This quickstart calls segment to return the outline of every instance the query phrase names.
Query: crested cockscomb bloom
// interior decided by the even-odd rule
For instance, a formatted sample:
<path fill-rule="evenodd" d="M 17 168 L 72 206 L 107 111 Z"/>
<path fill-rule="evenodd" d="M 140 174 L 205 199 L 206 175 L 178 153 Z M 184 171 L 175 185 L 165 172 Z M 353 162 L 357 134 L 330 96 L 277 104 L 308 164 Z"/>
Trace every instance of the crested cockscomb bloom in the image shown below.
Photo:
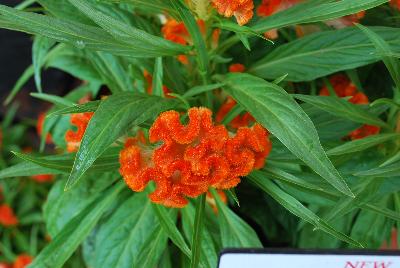
<path fill-rule="evenodd" d="M 77 127 L 77 131 L 69 130 L 66 132 L 65 139 L 67 143 L 67 151 L 70 152 L 76 152 L 79 148 L 82 139 L 90 120 L 92 117 L 94 113 L 92 112 L 88 112 L 84 113 L 72 114 L 70 120 L 71 124 Z"/>
<path fill-rule="evenodd" d="M 20 254 L 22 255 L 18 255 L 15 261 L 14 260 L 13 268 L 23 268 L 28 267 L 29 264 L 32 263 L 33 259 L 34 258 L 29 255 L 25 254 Z"/>
<path fill-rule="evenodd" d="M 42 135 L 43 127 L 44 127 L 44 123 L 46 115 L 45 113 L 40 113 L 37 121 L 37 125 L 36 127 L 37 133 L 40 137 Z M 46 143 L 48 144 L 52 143 L 52 138 L 50 134 L 47 134 L 46 137 Z"/>
<path fill-rule="evenodd" d="M 50 174 L 42 174 L 38 175 L 34 175 L 30 177 L 35 181 L 39 183 L 43 183 L 50 182 L 54 180 L 54 176 Z"/>
<path fill-rule="evenodd" d="M 347 97 L 351 97 L 347 100 L 354 104 L 365 105 L 369 103 L 368 97 L 363 93 L 358 91 L 356 86 L 344 75 L 339 74 L 332 76 L 329 80 L 337 96 L 342 98 Z M 360 128 L 355 130 L 348 135 L 352 140 L 359 139 L 372 135 L 378 134 L 380 132 L 380 128 L 376 126 L 368 125 L 364 125 Z M 327 86 L 326 86 L 321 89 L 319 96 L 329 96 L 330 94 L 329 90 Z"/>
<path fill-rule="evenodd" d="M 211 2 L 218 13 L 226 17 L 230 17 L 235 16 L 236 20 L 239 25 L 243 25 L 249 22 L 253 16 L 254 13 L 253 8 L 254 10 L 254 5 L 253 0 L 212 0 Z"/>
<path fill-rule="evenodd" d="M 14 213 L 14 212 L 11 207 L 6 204 L 2 204 L 1 206 L 0 204 L 0 224 L 6 227 L 13 226 L 18 224 L 18 219 Z"/>
<path fill-rule="evenodd" d="M 188 203 L 186 197 L 196 197 L 206 192 L 211 186 L 220 189 L 226 189 L 234 187 L 240 182 L 240 176 L 245 176 L 255 168 L 261 168 L 271 148 L 267 131 L 257 124 L 250 128 L 239 128 L 237 135 L 230 134 L 223 125 L 214 125 L 212 118 L 212 112 L 206 108 L 191 108 L 188 112 L 188 122 L 185 126 L 181 122 L 180 113 L 173 111 L 164 112 L 156 119 L 149 131 L 149 140 L 152 144 L 161 142 L 162 144 L 155 148 L 150 147 L 143 135 L 127 140 L 125 147 L 120 154 L 120 161 L 121 165 L 120 172 L 128 186 L 135 191 L 143 191 L 149 181 L 154 181 L 156 185 L 156 190 L 150 194 L 150 198 L 153 202 L 172 207 L 183 207 Z"/>

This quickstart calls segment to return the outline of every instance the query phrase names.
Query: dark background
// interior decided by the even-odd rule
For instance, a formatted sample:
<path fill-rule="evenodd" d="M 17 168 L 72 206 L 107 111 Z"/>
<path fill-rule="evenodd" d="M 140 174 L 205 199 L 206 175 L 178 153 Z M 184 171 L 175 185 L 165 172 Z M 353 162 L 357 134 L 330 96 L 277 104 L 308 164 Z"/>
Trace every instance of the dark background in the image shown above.
<path fill-rule="evenodd" d="M 2 118 L 9 107 L 2 104 L 18 79 L 22 74 L 32 63 L 31 53 L 32 37 L 23 33 L 0 29 L 0 114 Z M 49 104 L 31 97 L 29 92 L 36 92 L 36 87 L 32 78 L 28 83 L 24 85 L 22 89 L 17 96 L 14 101 L 19 103 L 19 108 L 16 120 L 19 121 L 23 119 L 36 119 L 40 112 L 44 112 L 48 109 Z M 62 72 L 54 69 L 43 71 L 42 76 L 42 85 L 44 93 L 61 95 L 65 94 L 68 90 L 66 85 L 70 84 L 73 78 Z M 0 3 L 8 6 L 15 6 L 21 2 L 20 0 L 0 0 Z"/>

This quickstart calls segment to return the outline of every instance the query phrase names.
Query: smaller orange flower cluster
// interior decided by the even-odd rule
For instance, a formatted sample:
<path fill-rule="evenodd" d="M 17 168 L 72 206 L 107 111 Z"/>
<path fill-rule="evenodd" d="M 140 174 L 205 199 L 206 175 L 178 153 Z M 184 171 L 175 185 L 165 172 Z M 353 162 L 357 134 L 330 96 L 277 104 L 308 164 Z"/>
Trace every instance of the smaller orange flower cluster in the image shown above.
<path fill-rule="evenodd" d="M 342 98 L 345 97 L 352 97 L 348 101 L 354 104 L 364 105 L 369 103 L 368 97 L 362 92 L 358 92 L 357 88 L 346 76 L 342 75 L 335 75 L 329 79 L 332 86 L 337 96 Z M 368 125 L 363 125 L 361 128 L 357 129 L 349 134 L 349 137 L 353 140 L 360 139 L 368 136 L 377 134 L 380 132 L 380 128 L 376 126 Z M 326 86 L 321 89 L 319 96 L 328 96 L 331 94 Z"/>
<path fill-rule="evenodd" d="M 0 224 L 6 227 L 8 227 L 13 226 L 18 224 L 18 219 L 14 213 L 14 212 L 11 207 L 6 204 L 2 204 L 1 206 L 0 204 Z"/>
<path fill-rule="evenodd" d="M 40 113 L 37 122 L 37 127 L 36 125 L 37 134 L 41 137 L 44 125 L 44 123 L 46 115 L 45 113 Z M 52 138 L 50 134 L 48 133 L 46 137 L 46 142 L 47 144 L 51 144 L 52 142 Z"/>
<path fill-rule="evenodd" d="M 65 139 L 67 143 L 67 151 L 70 152 L 76 152 L 79 148 L 82 139 L 88 125 L 94 113 L 92 112 L 86 112 L 88 113 L 84 113 L 72 114 L 70 120 L 71 124 L 77 127 L 77 131 L 69 130 L 66 132 Z"/>
<path fill-rule="evenodd" d="M 12 267 L 15 268 L 23 268 L 28 267 L 29 264 L 32 263 L 33 259 L 30 255 L 24 254 L 22 254 L 18 256 L 14 262 L 14 263 Z"/>
<path fill-rule="evenodd" d="M 161 30 L 164 38 L 175 43 L 183 45 L 193 45 L 193 41 L 187 29 L 183 22 L 179 22 L 173 19 L 168 19 L 164 25 Z M 212 34 L 212 42 L 211 47 L 216 48 L 218 44 L 220 32 L 220 29 L 215 29 Z M 200 31 L 204 38 L 206 37 L 206 26 L 204 20 L 197 20 L 198 28 L 199 26 Z M 189 61 L 186 55 L 179 55 L 178 60 L 183 64 L 188 64 Z"/>
<path fill-rule="evenodd" d="M 254 5 L 253 0 L 211 0 L 212 3 L 214 7 L 217 11 L 218 13 L 226 17 L 230 17 L 235 16 L 236 20 L 239 25 L 244 25 L 250 21 L 253 16 L 254 12 L 253 13 Z"/>
<path fill-rule="evenodd" d="M 39 183 L 44 183 L 53 181 L 54 177 L 53 175 L 49 174 L 42 174 L 38 175 L 34 175 L 30 177 L 35 181 Z"/>
<path fill-rule="evenodd" d="M 145 70 L 143 74 L 144 74 L 144 77 L 147 83 L 147 90 L 146 88 L 147 93 L 151 95 L 153 92 L 153 78 L 151 74 Z M 168 86 L 163 85 L 162 90 L 164 94 L 164 95 L 168 97 L 168 93 L 172 92 L 166 87 Z"/>
<path fill-rule="evenodd" d="M 188 125 L 182 125 L 179 112 L 169 111 L 163 113 L 156 119 L 149 132 L 150 143 L 163 142 L 161 146 L 151 151 L 143 135 L 127 140 L 125 147 L 120 154 L 120 172 L 128 186 L 135 191 L 143 191 L 149 181 L 154 181 L 157 187 L 155 191 L 149 195 L 153 202 L 172 207 L 184 207 L 188 202 L 185 197 L 196 197 L 206 192 L 210 186 L 219 189 L 226 189 L 234 187 L 240 182 L 240 176 L 245 176 L 255 169 L 263 167 L 265 160 L 271 149 L 271 144 L 268 138 L 268 133 L 261 125 L 257 124 L 250 128 L 246 127 L 239 128 L 235 136 L 231 137 L 223 125 L 214 125 L 212 121 L 212 112 L 206 108 L 191 108 L 188 112 Z"/>
<path fill-rule="evenodd" d="M 246 127 L 255 122 L 254 118 L 250 113 L 246 112 L 245 114 L 236 116 L 229 124 L 229 127 L 236 129 L 240 127 Z M 227 114 L 234 108 L 237 103 L 236 102 L 233 98 L 229 97 L 228 97 L 226 101 L 221 106 L 216 115 L 216 121 L 217 123 L 221 123 Z M 229 72 L 233 73 L 236 72 L 240 73 L 245 71 L 245 66 L 241 64 L 235 63 L 237 64 L 231 64 L 229 67 Z"/>

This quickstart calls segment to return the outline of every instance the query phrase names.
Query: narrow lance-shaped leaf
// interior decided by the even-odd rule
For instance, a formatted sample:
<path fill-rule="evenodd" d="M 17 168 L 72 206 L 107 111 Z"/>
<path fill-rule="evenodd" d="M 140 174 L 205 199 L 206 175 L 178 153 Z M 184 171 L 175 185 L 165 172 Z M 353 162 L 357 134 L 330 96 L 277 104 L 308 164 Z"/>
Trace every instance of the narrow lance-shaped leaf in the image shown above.
<path fill-rule="evenodd" d="M 33 268 L 37 268 L 50 267 L 55 268 L 62 267 L 63 265 L 95 226 L 102 215 L 115 199 L 118 194 L 125 186 L 123 183 L 119 183 L 107 191 L 78 215 L 69 222 L 61 232 L 57 234 L 47 246 L 40 253 L 29 266 Z"/>
<path fill-rule="evenodd" d="M 249 225 L 226 206 L 221 200 L 218 194 L 215 189 L 210 189 L 211 192 L 216 202 L 218 209 L 218 217 L 219 225 L 221 233 L 222 246 L 225 248 L 246 248 L 254 248 L 263 247 L 256 233 Z"/>
<path fill-rule="evenodd" d="M 366 35 L 354 27 L 349 27 L 344 29 L 319 32 L 304 37 L 280 46 L 275 49 L 262 59 L 250 66 L 248 72 L 267 79 L 275 79 L 285 74 L 289 74 L 284 80 L 293 81 L 310 81 L 339 71 L 351 69 L 366 65 L 380 60 L 373 45 Z M 400 52 L 400 33 L 397 28 L 383 27 L 369 27 L 388 44 L 393 52 Z"/>
<path fill-rule="evenodd" d="M 388 0 L 343 0 L 339 1 L 327 0 L 318 0 L 316 1 L 306 1 L 284 11 L 280 12 L 261 20 L 252 27 L 252 29 L 260 33 L 262 33 L 272 29 L 281 28 L 286 26 L 330 20 L 370 9 L 388 2 Z"/>
<path fill-rule="evenodd" d="M 325 96 L 311 96 L 307 95 L 295 94 L 294 96 L 295 98 L 310 104 L 320 109 L 330 113 L 336 116 L 348 119 L 355 122 L 379 126 L 384 127 L 388 127 L 388 125 L 380 119 L 367 109 L 360 105 L 353 104 L 344 99 L 339 98 L 335 97 Z"/>
<path fill-rule="evenodd" d="M 103 152 L 130 128 L 156 117 L 161 112 L 170 109 L 176 105 L 176 100 L 166 99 L 154 96 L 135 94 L 128 92 L 114 94 L 109 97 L 100 103 L 100 105 L 91 119 L 87 127 L 74 163 L 66 188 L 67 190 L 80 179 L 86 171 Z"/>
<path fill-rule="evenodd" d="M 265 127 L 285 145 L 289 150 L 308 165 L 318 174 L 341 192 L 350 196 L 354 196 L 344 180 L 328 158 L 320 143 L 317 132 L 312 122 L 307 115 L 288 93 L 278 86 L 272 83 L 267 82 L 262 79 L 246 74 L 229 74 L 225 80 L 226 84 L 224 88 L 235 100 L 255 117 L 255 119 Z"/>
<path fill-rule="evenodd" d="M 115 55 L 119 55 L 127 57 L 154 57 L 170 55 L 177 55 L 186 53 L 191 48 L 172 43 L 155 36 L 147 34 L 137 34 L 134 41 L 130 35 L 129 38 L 131 42 L 121 39 L 116 39 L 106 31 L 100 28 L 80 23 L 70 20 L 60 19 L 45 15 L 41 15 L 29 12 L 19 11 L 0 4 L 0 28 L 20 31 L 32 34 L 39 34 L 63 43 L 69 44 L 81 49 L 87 48 L 91 50 L 108 52 Z"/>
<path fill-rule="evenodd" d="M 41 78 L 41 68 L 46 60 L 46 56 L 49 50 L 55 43 L 54 41 L 42 36 L 36 36 L 33 43 L 32 50 L 32 61 L 34 69 L 34 76 L 36 87 L 40 93 L 41 91 L 42 93 Z"/>
<path fill-rule="evenodd" d="M 320 218 L 302 204 L 292 196 L 285 192 L 267 178 L 259 171 L 254 171 L 248 178 L 261 189 L 267 193 L 279 203 L 292 213 L 307 222 L 311 224 L 317 228 L 333 236 L 338 239 L 359 247 L 363 247 L 360 243 L 356 241 L 344 234 L 335 230 L 334 228 Z"/>

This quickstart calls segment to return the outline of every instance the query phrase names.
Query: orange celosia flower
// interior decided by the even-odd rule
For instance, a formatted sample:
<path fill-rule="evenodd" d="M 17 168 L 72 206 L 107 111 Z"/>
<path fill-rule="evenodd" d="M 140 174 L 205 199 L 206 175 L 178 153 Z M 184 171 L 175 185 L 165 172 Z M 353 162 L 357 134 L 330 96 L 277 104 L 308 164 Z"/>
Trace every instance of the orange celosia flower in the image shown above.
<path fill-rule="evenodd" d="M 49 174 L 41 174 L 39 175 L 35 175 L 31 176 L 32 179 L 39 183 L 42 183 L 49 182 L 53 181 L 54 177 L 53 175 Z"/>
<path fill-rule="evenodd" d="M 26 254 L 20 254 L 16 259 L 13 265 L 13 268 L 23 268 L 28 267 L 29 264 L 33 261 L 33 257 L 30 256 Z"/>
<path fill-rule="evenodd" d="M 11 226 L 17 225 L 18 223 L 18 219 L 14 213 L 14 212 L 11 207 L 5 204 L 1 205 L 0 206 L 0 224 L 6 227 Z"/>
<path fill-rule="evenodd" d="M 235 64 L 231 64 L 229 67 L 229 72 L 233 73 L 237 72 L 235 73 L 241 73 L 245 71 L 245 66 L 242 64 L 237 63 Z"/>
<path fill-rule="evenodd" d="M 243 25 L 249 22 L 253 16 L 254 11 L 253 13 L 254 5 L 253 0 L 211 0 L 212 3 L 214 7 L 217 11 L 218 13 L 226 17 L 230 17 L 235 16 L 236 20 L 239 25 Z"/>
<path fill-rule="evenodd" d="M 329 80 L 337 96 L 342 98 L 345 97 L 352 97 L 348 101 L 354 104 L 360 104 L 360 105 L 369 103 L 368 97 L 364 93 L 358 92 L 357 87 L 344 75 L 333 75 Z M 380 132 L 380 128 L 376 126 L 365 125 L 360 128 L 350 133 L 349 136 L 352 140 L 359 139 L 372 135 L 378 134 Z M 331 94 L 326 86 L 321 89 L 319 96 L 328 96 Z"/>
<path fill-rule="evenodd" d="M 147 83 L 147 90 L 146 88 L 147 93 L 151 95 L 153 91 L 153 78 L 151 74 L 145 70 L 144 71 L 144 76 Z M 164 95 L 168 97 L 168 93 L 172 92 L 170 91 L 164 84 L 162 88 Z"/>
<path fill-rule="evenodd" d="M 151 150 L 141 133 L 137 138 L 127 140 L 125 147 L 120 154 L 120 161 L 121 165 L 120 172 L 128 186 L 135 191 L 143 191 L 149 181 L 153 180 L 156 184 L 156 190 L 150 194 L 150 198 L 153 202 L 172 207 L 184 207 L 188 202 L 185 197 L 196 197 L 206 192 L 210 186 L 220 189 L 226 189 L 234 187 L 240 182 L 240 176 L 245 176 L 255 168 L 260 168 L 271 149 L 267 131 L 256 123 L 252 128 L 240 128 L 236 136 L 230 137 L 226 128 L 222 125 L 215 126 L 212 121 L 212 112 L 206 108 L 191 108 L 188 112 L 188 124 L 183 126 L 180 120 L 180 114 L 175 111 L 164 112 L 156 119 L 149 131 L 150 143 L 163 142 L 161 146 Z M 247 159 L 239 159 L 244 156 Z"/>
<path fill-rule="evenodd" d="M 92 117 L 94 113 L 92 112 L 86 112 L 88 113 L 83 113 L 73 114 L 72 113 L 70 122 L 77 127 L 77 131 L 75 132 L 71 130 L 66 131 L 65 139 L 67 143 L 67 151 L 70 152 L 74 152 L 78 150 L 82 139 L 90 120 Z"/>
<path fill-rule="evenodd" d="M 210 192 L 207 192 L 206 199 L 206 201 L 211 207 L 215 213 L 218 213 L 218 209 L 217 206 L 216 201 L 213 196 Z M 218 190 L 217 192 L 220 198 L 223 203 L 227 204 L 227 197 L 224 191 Z"/>
<path fill-rule="evenodd" d="M 46 115 L 45 113 L 40 113 L 37 121 L 37 125 L 36 127 L 37 133 L 40 137 L 42 135 L 43 127 L 44 127 L 44 123 Z M 46 139 L 46 143 L 48 144 L 52 143 L 52 138 L 50 134 L 47 134 Z"/>

